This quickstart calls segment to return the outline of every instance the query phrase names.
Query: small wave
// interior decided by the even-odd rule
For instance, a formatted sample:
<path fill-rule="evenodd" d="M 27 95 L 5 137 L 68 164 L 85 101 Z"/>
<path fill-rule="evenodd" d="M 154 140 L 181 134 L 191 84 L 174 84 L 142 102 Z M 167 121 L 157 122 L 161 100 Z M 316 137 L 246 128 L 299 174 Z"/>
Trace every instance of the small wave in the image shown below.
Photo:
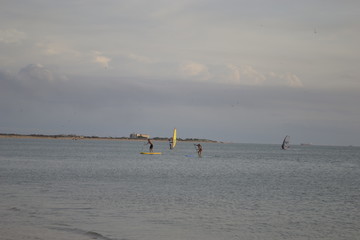
<path fill-rule="evenodd" d="M 54 225 L 55 225 L 63 227 L 70 227 L 70 225 L 63 223 L 54 223 Z M 52 228 L 55 229 L 55 228 L 56 227 Z M 59 229 L 58 228 L 58 230 L 59 230 Z"/>
<path fill-rule="evenodd" d="M 160 219 L 156 220 L 155 219 L 153 220 L 149 220 L 147 221 L 154 224 L 169 225 L 174 225 L 175 223 L 174 221 L 166 220 L 158 220 Z"/>
<path fill-rule="evenodd" d="M 90 231 L 86 232 L 85 235 L 87 235 L 94 239 L 101 239 L 108 240 L 111 238 L 108 238 L 96 232 Z"/>
<path fill-rule="evenodd" d="M 73 208 L 61 207 L 57 207 L 55 208 L 51 208 L 51 210 L 57 211 L 72 210 L 92 210 L 93 208 L 84 207 L 80 208 Z"/>
<path fill-rule="evenodd" d="M 69 232 L 78 234 L 85 235 L 91 238 L 92 239 L 109 240 L 118 240 L 116 239 L 110 238 L 103 235 L 94 231 L 87 231 L 80 229 L 73 228 L 59 227 L 51 227 L 51 229 L 52 229 Z M 123 238 L 122 238 L 121 240 L 127 240 Z"/>
<path fill-rule="evenodd" d="M 20 209 L 16 207 L 13 207 L 8 210 L 13 211 L 18 211 L 16 212 L 21 211 Z"/>

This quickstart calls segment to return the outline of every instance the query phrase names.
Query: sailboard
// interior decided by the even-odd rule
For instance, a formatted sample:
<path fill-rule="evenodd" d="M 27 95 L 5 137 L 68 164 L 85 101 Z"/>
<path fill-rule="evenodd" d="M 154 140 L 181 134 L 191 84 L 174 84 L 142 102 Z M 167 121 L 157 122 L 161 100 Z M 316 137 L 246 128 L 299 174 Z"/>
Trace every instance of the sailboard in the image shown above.
<path fill-rule="evenodd" d="M 177 132 L 176 128 L 174 128 L 173 133 L 171 145 L 171 149 L 175 149 L 173 148 L 175 147 L 177 142 L 176 138 L 177 136 Z"/>
<path fill-rule="evenodd" d="M 285 150 L 289 148 L 291 146 L 289 144 L 290 136 L 287 135 L 284 139 L 282 144 L 281 147 L 284 151 Z"/>
<path fill-rule="evenodd" d="M 151 155 L 158 155 L 163 153 L 160 152 L 140 152 L 140 154 Z"/>

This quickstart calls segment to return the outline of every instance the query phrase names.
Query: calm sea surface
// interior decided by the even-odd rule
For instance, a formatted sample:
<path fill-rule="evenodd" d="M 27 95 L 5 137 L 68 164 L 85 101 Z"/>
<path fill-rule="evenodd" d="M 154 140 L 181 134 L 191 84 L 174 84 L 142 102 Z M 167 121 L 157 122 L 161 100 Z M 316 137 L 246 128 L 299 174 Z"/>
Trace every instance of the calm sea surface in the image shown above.
<path fill-rule="evenodd" d="M 294 146 L 288 151 L 281 150 L 279 145 L 234 144 L 203 143 L 203 158 L 197 157 L 193 143 L 179 143 L 176 149 L 170 151 L 166 142 L 154 142 L 154 151 L 163 151 L 163 155 L 142 155 L 138 153 L 147 149 L 143 142 L 82 140 L 5 139 L 0 139 L 0 239 L 8 240 L 38 239 L 65 239 L 142 240 L 199 240 L 264 239 L 277 240 L 282 239 L 301 240 L 305 239 L 344 240 L 360 239 L 360 147 Z"/>

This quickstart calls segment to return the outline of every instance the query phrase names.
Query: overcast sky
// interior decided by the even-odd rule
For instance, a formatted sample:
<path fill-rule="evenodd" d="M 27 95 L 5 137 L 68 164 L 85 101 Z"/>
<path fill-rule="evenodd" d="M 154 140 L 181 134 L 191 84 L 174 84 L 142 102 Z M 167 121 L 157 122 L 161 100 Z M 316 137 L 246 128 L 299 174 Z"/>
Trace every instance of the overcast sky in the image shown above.
<path fill-rule="evenodd" d="M 360 145 L 360 1 L 308 0 L 298 1 L 286 0 L 185 0 L 181 1 L 159 0 L 61 0 L 1 0 L 0 7 L 0 133 L 41 134 L 70 134 L 121 137 L 134 132 L 166 137 L 171 135 L 172 129 L 176 126 L 180 138 L 205 138 L 229 142 L 252 143 L 280 143 L 285 135 L 290 135 L 293 144 L 304 143 L 339 145 Z"/>

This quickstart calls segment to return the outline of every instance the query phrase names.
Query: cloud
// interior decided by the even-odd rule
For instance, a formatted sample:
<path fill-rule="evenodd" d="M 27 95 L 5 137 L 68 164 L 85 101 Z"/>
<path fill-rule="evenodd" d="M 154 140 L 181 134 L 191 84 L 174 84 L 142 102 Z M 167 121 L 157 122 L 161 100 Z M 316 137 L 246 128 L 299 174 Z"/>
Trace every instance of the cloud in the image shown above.
<path fill-rule="evenodd" d="M 254 68 L 253 66 L 247 65 L 242 66 L 238 66 L 231 64 L 227 65 L 227 67 L 230 72 L 228 78 L 230 83 L 235 84 L 254 86 L 287 86 L 296 88 L 303 87 L 303 84 L 299 77 L 293 73 L 287 72 L 289 73 L 282 73 L 280 74 L 272 72 L 268 73 L 262 73 Z"/>
<path fill-rule="evenodd" d="M 267 77 L 271 83 L 272 82 L 274 85 L 276 84 L 280 85 L 284 85 L 295 88 L 300 88 L 304 87 L 304 85 L 298 76 L 292 73 L 276 74 L 278 73 L 271 72 L 267 74 Z"/>
<path fill-rule="evenodd" d="M 107 57 L 103 55 L 104 54 L 98 51 L 93 51 L 93 62 L 100 64 L 101 66 L 105 68 L 109 68 L 109 63 L 112 59 Z"/>
<path fill-rule="evenodd" d="M 347 141 L 358 139 L 359 132 L 357 129 L 360 110 L 351 103 L 359 101 L 358 91 L 324 91 L 285 87 L 280 85 L 273 87 L 253 85 L 247 86 L 209 81 L 205 83 L 198 81 L 192 83 L 190 88 L 187 81 L 148 80 L 143 78 L 135 78 L 131 81 L 127 78 L 103 78 L 104 81 L 95 81 L 99 77 L 74 76 L 68 81 L 61 81 L 60 75 L 54 70 L 42 64 L 30 64 L 20 70 L 16 77 L 0 72 L 0 110 L 3 114 L 0 120 L 0 131 L 35 133 L 70 133 L 105 136 L 124 136 L 140 128 L 154 136 L 163 136 L 176 125 L 180 130 L 182 137 L 195 137 L 246 142 L 265 142 L 280 141 L 279 134 L 301 135 L 310 139 L 319 138 L 318 142 L 331 143 L 326 139 L 338 139 L 334 137 L 320 139 L 322 134 L 328 135 L 341 124 L 350 134 Z M 273 74 L 273 78 L 286 83 L 285 78 L 293 79 L 292 75 L 283 74 L 284 79 L 280 79 L 278 74 Z M 173 116 L 174 121 L 167 120 L 169 115 Z M 264 74 L 271 81 L 276 81 Z"/>
<path fill-rule="evenodd" d="M 265 82 L 266 78 L 263 74 L 255 70 L 252 66 L 246 65 L 242 66 L 238 66 L 231 64 L 227 66 L 230 71 L 230 81 L 233 83 L 248 85 L 261 85 Z"/>
<path fill-rule="evenodd" d="M 282 78 L 286 80 L 288 85 L 288 86 L 293 87 L 303 87 L 303 84 L 301 80 L 294 74 L 290 73 L 285 73 L 287 74 L 282 75 Z"/>
<path fill-rule="evenodd" d="M 31 85 L 35 83 L 36 82 L 42 83 L 51 82 L 58 80 L 65 80 L 69 79 L 66 76 L 55 73 L 50 69 L 41 64 L 37 63 L 39 64 L 30 64 L 20 70 L 16 76 L 16 79 L 19 80 L 27 85 Z"/>
<path fill-rule="evenodd" d="M 194 62 L 188 62 L 186 63 L 181 65 L 180 68 L 181 73 L 186 77 L 195 78 L 201 80 L 207 80 L 210 78 L 210 74 L 207 66 L 203 64 Z"/>
<path fill-rule="evenodd" d="M 62 43 L 54 42 L 40 42 L 35 45 L 42 50 L 40 51 L 45 55 L 51 56 L 56 55 L 67 55 L 73 57 L 80 57 L 81 55 L 79 51 L 74 50 Z"/>
<path fill-rule="evenodd" d="M 36 81 L 38 80 L 43 81 L 47 81 L 49 82 L 54 80 L 54 77 L 52 72 L 41 64 L 29 64 L 29 65 L 21 69 L 18 73 L 17 78 L 23 81 Z"/>
<path fill-rule="evenodd" d="M 11 44 L 17 44 L 23 42 L 21 41 L 27 38 L 26 34 L 15 29 L 8 29 L 4 30 L 0 30 L 0 43 Z"/>

